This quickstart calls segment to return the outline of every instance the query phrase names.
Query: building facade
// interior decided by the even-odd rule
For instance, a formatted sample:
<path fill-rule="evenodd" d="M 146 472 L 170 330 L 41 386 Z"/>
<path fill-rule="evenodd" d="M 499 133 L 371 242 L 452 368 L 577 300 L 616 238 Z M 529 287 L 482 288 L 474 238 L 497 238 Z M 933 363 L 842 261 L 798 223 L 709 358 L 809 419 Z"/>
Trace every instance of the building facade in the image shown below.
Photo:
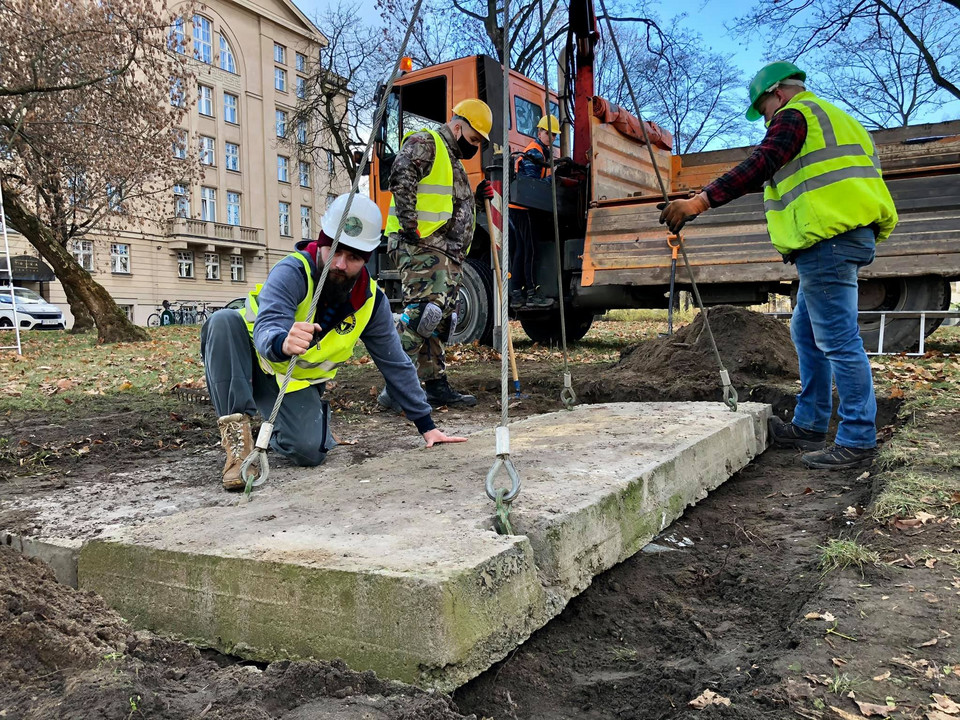
<path fill-rule="evenodd" d="M 326 39 L 292 2 L 284 0 L 206 0 L 193 18 L 171 29 L 172 40 L 186 53 L 197 76 L 197 86 L 181 92 L 196 101 L 187 118 L 182 145 L 170 149 L 176 156 L 199 151 L 204 177 L 195 184 L 175 184 L 170 190 L 169 213 L 144 227 L 92 233 L 72 246 L 74 256 L 112 296 L 134 322 L 143 326 L 164 300 L 217 308 L 250 291 L 299 240 L 315 237 L 328 200 L 349 189 L 349 178 L 331 152 L 320 165 L 299 160 L 294 144 L 281 138 L 297 135 L 300 129 L 288 126 L 306 85 L 306 74 Z M 14 283 L 38 290 L 47 299 L 63 308 L 69 325 L 72 321 L 62 286 L 55 280 L 46 283 L 36 271 L 14 279 Z M 22 237 L 10 234 L 11 255 L 22 258 L 38 254 Z M 182 101 L 172 91 L 171 102 Z"/>

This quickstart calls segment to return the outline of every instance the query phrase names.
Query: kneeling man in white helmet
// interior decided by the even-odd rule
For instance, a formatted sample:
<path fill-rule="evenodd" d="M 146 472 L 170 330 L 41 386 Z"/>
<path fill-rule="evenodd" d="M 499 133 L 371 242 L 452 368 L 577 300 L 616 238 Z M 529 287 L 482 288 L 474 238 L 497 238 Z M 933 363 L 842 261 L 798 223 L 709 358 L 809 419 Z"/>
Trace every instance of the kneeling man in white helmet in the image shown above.
<path fill-rule="evenodd" d="M 322 398 L 326 382 L 334 378 L 340 364 L 351 358 L 356 341 L 362 341 L 385 380 L 390 393 L 423 436 L 428 448 L 440 443 L 466 441 L 461 437 L 449 437 L 435 426 L 414 365 L 401 345 L 387 298 L 372 279 L 364 265 L 381 240 L 382 215 L 373 200 L 356 194 L 351 205 L 313 317 L 308 317 L 313 294 L 349 200 L 343 194 L 332 202 L 321 220 L 322 229 L 317 241 L 300 241 L 293 252 L 274 266 L 265 281 L 250 292 L 243 311 L 224 310 L 213 313 L 201 330 L 201 349 L 209 394 L 217 412 L 222 445 L 227 455 L 221 482 L 226 490 L 241 490 L 246 486 L 241 474 L 241 463 L 253 450 L 250 419 L 257 411 L 269 418 L 292 356 L 298 358 L 275 422 L 270 448 L 302 467 L 322 464 L 328 451 L 336 445 L 331 432 L 329 404 Z"/>

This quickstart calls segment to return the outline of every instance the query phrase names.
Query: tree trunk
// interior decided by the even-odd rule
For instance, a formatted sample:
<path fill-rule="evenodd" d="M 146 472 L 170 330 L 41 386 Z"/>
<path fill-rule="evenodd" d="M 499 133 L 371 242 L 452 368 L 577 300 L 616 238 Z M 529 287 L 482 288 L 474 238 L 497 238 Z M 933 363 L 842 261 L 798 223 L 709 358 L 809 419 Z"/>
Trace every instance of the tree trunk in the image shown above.
<path fill-rule="evenodd" d="M 5 190 L 3 194 L 4 210 L 11 225 L 22 233 L 40 253 L 53 270 L 71 299 L 71 311 L 76 301 L 85 306 L 97 327 L 99 342 L 103 343 L 149 341 L 148 333 L 128 320 L 125 313 L 117 306 L 110 294 L 83 269 L 69 251 L 37 217 L 29 213 L 20 202 L 18 196 Z"/>
<path fill-rule="evenodd" d="M 70 285 L 62 285 L 72 314 L 74 319 L 74 323 L 70 331 L 71 334 L 76 334 L 85 333 L 95 328 L 94 320 L 88 309 L 79 296 L 75 293 Z"/>

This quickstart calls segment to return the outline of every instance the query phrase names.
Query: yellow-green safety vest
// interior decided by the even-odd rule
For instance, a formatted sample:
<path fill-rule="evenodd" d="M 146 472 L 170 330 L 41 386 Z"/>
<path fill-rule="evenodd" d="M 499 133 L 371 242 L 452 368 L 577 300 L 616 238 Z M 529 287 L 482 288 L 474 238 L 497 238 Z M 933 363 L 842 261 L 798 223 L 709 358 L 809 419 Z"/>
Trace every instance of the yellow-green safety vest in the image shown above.
<path fill-rule="evenodd" d="M 453 171 L 452 162 L 445 143 L 437 131 L 427 129 L 423 131 L 429 133 L 434 139 L 436 149 L 435 158 L 430 172 L 419 182 L 416 200 L 416 208 L 419 234 L 421 238 L 427 238 L 438 230 L 453 217 Z M 399 232 L 401 228 L 396 212 L 395 197 L 391 197 L 388 217 L 384 234 L 389 235 Z M 414 132 L 409 132 L 403 138 L 404 143 Z"/>
<path fill-rule="evenodd" d="M 794 96 L 778 112 L 788 109 L 799 110 L 805 117 L 807 128 L 806 139 L 798 155 L 776 172 L 764 189 L 764 207 L 769 234 L 776 249 L 783 254 L 807 248 L 821 241 L 860 227 L 873 227 L 877 232 L 877 242 L 887 239 L 896 225 L 898 217 L 891 195 L 883 180 L 879 161 L 870 135 L 853 117 L 807 90 Z"/>
<path fill-rule="evenodd" d="M 351 357 L 355 346 L 362 332 L 372 317 L 377 291 L 376 281 L 370 279 L 370 295 L 361 308 L 347 316 L 339 325 L 325 334 L 318 344 L 310 348 L 297 358 L 294 369 L 286 389 L 287 394 L 334 378 L 338 367 Z M 307 289 L 304 298 L 299 304 L 295 312 L 295 322 L 313 322 L 308 316 L 314 290 L 314 281 L 309 260 L 300 252 L 291 254 L 303 263 L 307 279 Z M 260 283 L 249 293 L 243 309 L 239 311 L 244 318 L 252 341 L 255 321 L 258 314 L 258 296 L 264 284 Z M 281 386 L 290 361 L 271 362 L 257 352 L 260 365 L 265 373 L 274 375 L 279 386 Z"/>

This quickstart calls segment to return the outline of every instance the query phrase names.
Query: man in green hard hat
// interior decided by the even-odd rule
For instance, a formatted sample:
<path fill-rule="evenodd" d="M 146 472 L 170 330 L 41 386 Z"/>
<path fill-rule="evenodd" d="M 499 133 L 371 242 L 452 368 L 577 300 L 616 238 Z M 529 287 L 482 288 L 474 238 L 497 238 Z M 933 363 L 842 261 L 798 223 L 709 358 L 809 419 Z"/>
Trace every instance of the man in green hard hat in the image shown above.
<path fill-rule="evenodd" d="M 790 331 L 798 354 L 801 384 L 792 423 L 772 419 L 770 429 L 774 445 L 807 450 L 801 459 L 806 466 L 822 470 L 861 467 L 871 464 L 876 454 L 876 404 L 869 361 L 862 344 L 857 321 L 859 269 L 874 260 L 875 244 L 888 238 L 897 223 L 897 211 L 882 177 L 871 136 L 853 117 L 805 89 L 806 73 L 792 63 L 780 61 L 764 66 L 750 84 L 747 120 L 765 119 L 768 133 L 747 159 L 711 183 L 694 197 L 661 204 L 661 220 L 675 233 L 701 213 L 763 187 L 766 222 L 773 246 L 798 270 L 799 288 Z M 835 381 L 839 398 L 839 423 L 834 445 L 826 449 L 826 434 L 832 410 L 832 388 Z"/>

